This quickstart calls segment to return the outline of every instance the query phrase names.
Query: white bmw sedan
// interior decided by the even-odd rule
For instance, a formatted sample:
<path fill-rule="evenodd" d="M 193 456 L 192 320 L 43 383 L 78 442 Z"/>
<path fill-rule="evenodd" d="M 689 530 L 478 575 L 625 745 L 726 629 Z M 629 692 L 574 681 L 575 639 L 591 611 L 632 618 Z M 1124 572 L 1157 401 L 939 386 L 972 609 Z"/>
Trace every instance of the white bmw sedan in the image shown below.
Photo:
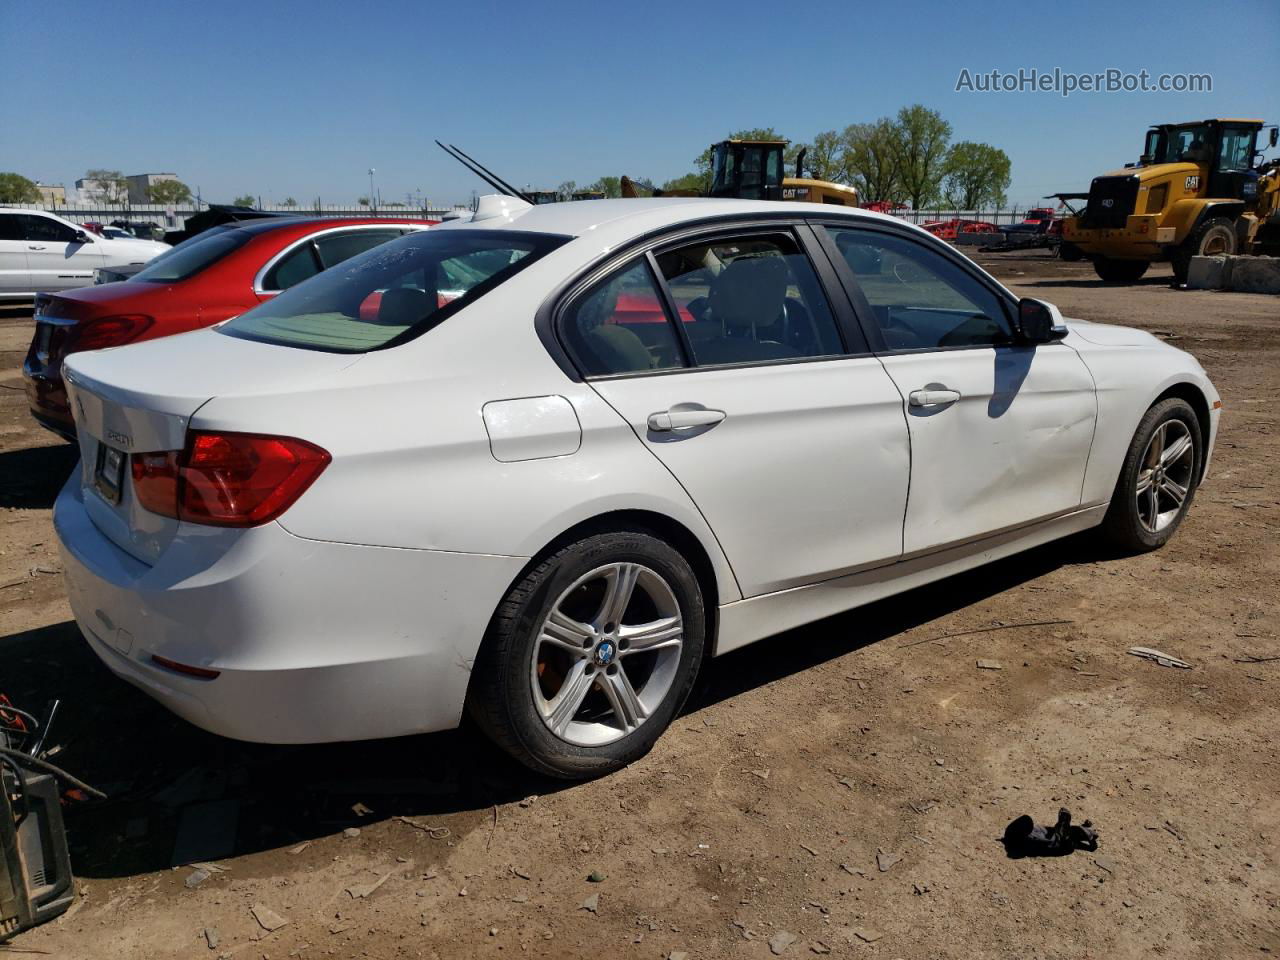
<path fill-rule="evenodd" d="M 1161 547 L 1182 521 L 1208 465 L 1222 404 L 1194 358 L 1134 329 L 1063 320 L 1048 303 L 1017 298 L 963 256 L 923 231 L 885 216 L 818 205 L 676 198 L 527 205 L 486 197 L 476 218 L 405 237 L 349 261 L 214 329 L 69 358 L 65 367 L 83 458 L 55 508 L 72 609 L 87 640 L 109 668 L 200 727 L 243 740 L 290 743 L 377 738 L 455 727 L 467 710 L 495 741 L 531 768 L 567 778 L 602 774 L 645 753 L 678 712 L 706 660 L 764 637 L 1094 526 L 1131 551 Z"/>

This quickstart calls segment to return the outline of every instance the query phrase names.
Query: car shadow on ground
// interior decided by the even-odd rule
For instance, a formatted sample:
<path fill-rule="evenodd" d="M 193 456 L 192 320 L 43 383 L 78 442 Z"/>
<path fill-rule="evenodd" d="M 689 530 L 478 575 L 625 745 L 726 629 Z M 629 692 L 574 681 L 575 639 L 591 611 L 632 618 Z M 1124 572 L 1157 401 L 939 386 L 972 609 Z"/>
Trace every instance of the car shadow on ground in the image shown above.
<path fill-rule="evenodd" d="M 1171 275 L 1149 276 L 1123 283 L 1109 282 L 1098 279 L 1067 279 L 1055 278 L 1035 280 L 1016 279 L 1016 284 L 1021 287 L 1089 288 L 1154 287 L 1172 287 L 1174 282 Z"/>
<path fill-rule="evenodd" d="M 69 443 L 62 442 L 54 445 L 0 452 L 0 507 L 28 509 L 46 509 L 52 507 L 59 491 L 74 468 L 79 455 L 78 448 Z"/>
<path fill-rule="evenodd" d="M 484 824 L 493 806 L 572 787 L 525 771 L 467 726 L 453 732 L 358 743 L 305 746 L 254 745 L 221 738 L 192 727 L 110 673 L 82 640 L 74 623 L 69 621 L 0 638 L 0 688 L 17 705 L 40 714 L 55 696 L 63 702 L 46 744 L 58 748 L 49 759 L 110 795 L 107 802 L 70 804 L 66 813 L 75 872 L 81 877 L 119 877 L 165 869 L 174 865 L 274 849 L 396 816 L 421 817 L 461 835 Z M 748 691 L 889 638 L 1068 564 L 1105 560 L 1092 540 L 1076 537 L 771 638 L 713 661 L 684 712 L 688 715 Z"/>

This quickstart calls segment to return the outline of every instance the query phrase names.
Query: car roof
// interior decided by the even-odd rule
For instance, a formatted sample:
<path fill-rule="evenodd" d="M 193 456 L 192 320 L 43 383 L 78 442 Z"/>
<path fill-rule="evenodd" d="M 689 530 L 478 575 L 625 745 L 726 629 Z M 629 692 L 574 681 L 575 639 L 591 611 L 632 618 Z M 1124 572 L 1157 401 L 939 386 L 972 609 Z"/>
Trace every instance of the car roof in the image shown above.
<path fill-rule="evenodd" d="M 361 225 L 398 224 L 422 224 L 435 223 L 422 218 L 403 217 L 397 218 L 379 217 L 273 217 L 271 218 L 237 221 L 220 225 L 219 228 L 232 229 L 256 235 L 271 232 L 279 229 L 303 227 L 316 225 L 336 227 Z"/>
<path fill-rule="evenodd" d="M 871 211 L 835 205 L 819 205 L 811 203 L 688 197 L 662 197 L 571 201 L 536 205 L 509 218 L 498 216 L 475 221 L 446 222 L 436 229 L 483 228 L 546 233 L 579 237 L 603 230 L 611 236 L 634 229 L 635 234 L 710 218 L 759 215 L 779 216 L 840 217 L 902 224 L 901 219 Z"/>

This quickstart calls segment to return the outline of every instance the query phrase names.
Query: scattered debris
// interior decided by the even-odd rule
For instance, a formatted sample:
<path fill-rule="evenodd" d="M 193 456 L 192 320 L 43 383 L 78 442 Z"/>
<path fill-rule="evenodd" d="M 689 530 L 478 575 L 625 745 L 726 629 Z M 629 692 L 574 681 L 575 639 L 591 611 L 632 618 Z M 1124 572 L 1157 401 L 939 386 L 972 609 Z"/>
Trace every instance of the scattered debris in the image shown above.
<path fill-rule="evenodd" d="M 673 950 L 667 955 L 667 960 L 688 960 L 690 954 L 686 951 L 680 950 Z"/>
<path fill-rule="evenodd" d="M 768 780 L 770 775 L 770 770 L 766 769 L 760 769 L 758 770 L 754 770 L 748 771 L 754 776 L 762 780 Z"/>
<path fill-rule="evenodd" d="M 513 866 L 510 869 L 513 875 L 525 880 L 530 880 L 531 878 L 530 874 L 526 871 L 524 869 Z"/>
<path fill-rule="evenodd" d="M 359 837 L 361 833 L 360 828 L 351 827 L 344 829 L 343 834 L 344 838 L 353 839 Z"/>
<path fill-rule="evenodd" d="M 527 808 L 537 801 L 538 797 L 537 795 L 531 795 L 524 798 L 518 802 L 518 806 L 522 808 Z"/>
<path fill-rule="evenodd" d="M 361 817 L 367 816 L 373 813 L 373 810 L 361 802 L 357 802 L 351 806 L 351 810 L 356 816 Z"/>
<path fill-rule="evenodd" d="M 184 884 L 187 889 L 195 889 L 201 885 L 211 875 L 209 871 L 202 869 L 195 869 L 184 879 Z"/>
<path fill-rule="evenodd" d="M 804 843 L 799 843 L 799 846 L 814 857 L 818 857 L 819 855 L 818 851 Z"/>
<path fill-rule="evenodd" d="M 1232 662 L 1239 663 L 1252 664 L 1276 662 L 1280 660 L 1280 656 L 1270 656 L 1262 657 L 1254 655 L 1247 655 L 1242 658 L 1234 658 Z"/>
<path fill-rule="evenodd" d="M 1174 667 L 1184 669 L 1191 669 L 1192 665 L 1184 660 L 1158 650 L 1151 648 L 1136 646 L 1128 649 L 1128 654 L 1155 661 L 1158 665 L 1166 667 Z"/>
<path fill-rule="evenodd" d="M 1098 833 L 1088 819 L 1078 826 L 1072 826 L 1070 810 L 1061 807 L 1056 825 L 1051 827 L 1037 826 L 1029 815 L 1022 815 L 1009 823 L 1004 832 L 1003 840 L 1008 856 L 1013 859 L 1030 856 L 1058 856 L 1070 854 L 1077 849 L 1096 850 Z"/>
<path fill-rule="evenodd" d="M 785 930 L 780 930 L 769 940 L 769 947 L 771 952 L 775 955 L 780 955 L 797 940 L 797 936 Z"/>
<path fill-rule="evenodd" d="M 867 928 L 857 927 L 852 931 L 857 938 L 865 942 L 870 943 L 874 942 L 882 938 L 883 934 L 879 931 Z"/>
<path fill-rule="evenodd" d="M 1058 619 L 1056 620 L 1033 621 L 995 625 L 990 627 L 950 633 L 914 641 L 899 645 L 898 649 L 902 649 L 931 642 L 938 642 L 949 639 L 997 631 L 1017 628 L 1069 624 L 1076 622 L 1068 619 Z"/>
<path fill-rule="evenodd" d="M 1099 857 L 1094 859 L 1094 864 L 1102 870 L 1114 875 L 1115 873 L 1115 866 L 1113 862 L 1106 858 Z"/>
<path fill-rule="evenodd" d="M 1003 670 L 1003 666 L 999 661 L 984 659 L 978 659 L 976 663 L 977 669 L 1000 671 L 998 670 Z"/>
<path fill-rule="evenodd" d="M 846 787 L 847 788 L 853 790 L 857 783 L 852 779 L 846 776 L 837 777 L 837 783 Z"/>
<path fill-rule="evenodd" d="M 593 893 L 584 900 L 580 905 L 579 909 L 586 910 L 594 914 L 598 914 L 599 898 L 599 893 Z"/>
<path fill-rule="evenodd" d="M 422 823 L 406 816 L 396 816 L 393 819 L 426 833 L 432 839 L 445 839 L 451 835 L 450 829 L 446 827 L 438 827 Z"/>
<path fill-rule="evenodd" d="M 289 921 L 274 911 L 262 904 L 256 904 L 251 907 L 251 912 L 261 927 L 269 933 L 286 925 Z"/>
<path fill-rule="evenodd" d="M 597 870 L 593 870 L 586 878 L 588 882 L 595 883 L 603 882 L 606 878 L 604 874 Z"/>
<path fill-rule="evenodd" d="M 220 942 L 220 935 L 217 927 L 205 927 L 203 930 L 203 935 L 209 949 L 212 950 L 216 949 Z"/>
<path fill-rule="evenodd" d="M 902 859 L 901 855 L 880 850 L 876 854 L 876 861 L 880 872 L 887 872 L 891 867 Z"/>
<path fill-rule="evenodd" d="M 818 955 L 826 955 L 831 953 L 831 949 L 828 945 L 821 941 L 814 941 L 810 946 L 811 952 Z"/>
<path fill-rule="evenodd" d="M 352 899 L 366 899 L 370 896 L 385 883 L 392 875 L 393 871 L 389 871 L 376 880 L 368 883 L 352 885 L 346 888 L 346 892 L 350 895 Z"/>
<path fill-rule="evenodd" d="M 296 855 L 299 854 L 305 850 L 310 846 L 311 841 L 304 841 L 290 848 L 287 852 L 292 855 Z"/>

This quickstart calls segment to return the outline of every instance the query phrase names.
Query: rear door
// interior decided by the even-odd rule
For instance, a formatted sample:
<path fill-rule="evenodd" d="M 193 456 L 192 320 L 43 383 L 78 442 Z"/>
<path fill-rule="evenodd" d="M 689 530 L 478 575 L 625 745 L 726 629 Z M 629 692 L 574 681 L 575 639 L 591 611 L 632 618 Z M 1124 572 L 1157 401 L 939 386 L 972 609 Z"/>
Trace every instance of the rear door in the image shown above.
<path fill-rule="evenodd" d="M 832 225 L 824 230 L 827 249 L 852 292 L 868 336 L 900 392 L 911 437 L 910 495 L 904 530 L 904 554 L 928 552 L 1078 509 L 1098 407 L 1092 377 L 1078 354 L 1063 342 L 1030 346 L 1015 342 L 1007 297 L 959 256 L 897 230 Z"/>
<path fill-rule="evenodd" d="M 24 214 L 22 217 L 28 267 L 35 289 L 39 291 L 54 291 L 84 286 L 92 284 L 95 269 L 104 265 L 104 258 L 99 244 L 86 233 L 86 239 L 78 239 L 77 230 L 57 219 L 37 214 Z"/>
<path fill-rule="evenodd" d="M 34 289 L 27 263 L 25 227 L 23 215 L 15 213 L 0 211 L 0 294 L 31 293 Z"/>
<path fill-rule="evenodd" d="M 832 296 L 830 264 L 813 261 L 812 233 L 797 225 L 713 232 L 632 257 L 574 296 L 560 316 L 561 334 L 594 389 L 630 423 L 638 437 L 688 491 L 726 552 L 745 597 L 764 594 L 895 561 L 900 555 L 909 465 L 908 441 L 899 394 L 879 362 L 867 352 L 844 300 Z"/>

